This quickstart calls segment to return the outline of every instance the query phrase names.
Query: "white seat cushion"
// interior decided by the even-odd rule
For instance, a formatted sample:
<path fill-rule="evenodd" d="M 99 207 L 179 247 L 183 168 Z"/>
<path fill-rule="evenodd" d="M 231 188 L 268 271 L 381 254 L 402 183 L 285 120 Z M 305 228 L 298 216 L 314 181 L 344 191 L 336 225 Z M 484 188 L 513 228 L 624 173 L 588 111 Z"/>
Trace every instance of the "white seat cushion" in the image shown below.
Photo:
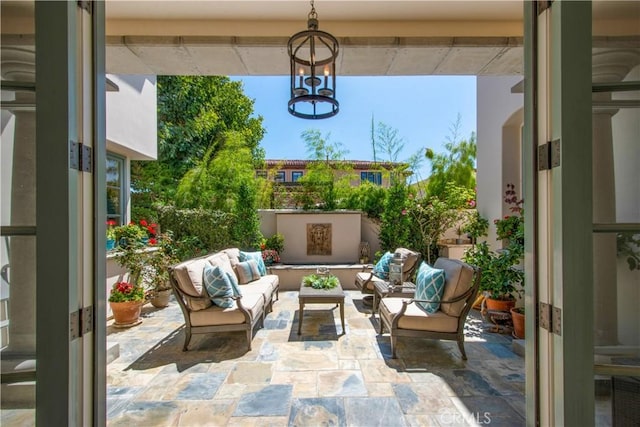
<path fill-rule="evenodd" d="M 239 311 L 235 302 L 231 308 L 224 308 L 213 305 L 204 310 L 196 311 L 190 313 L 190 317 L 192 326 L 209 326 L 224 325 L 241 324 L 245 323 L 245 318 L 242 312 Z M 251 314 L 252 318 L 256 318 L 256 316 L 260 315 L 264 306 L 263 296 L 257 293 L 242 296 L 242 304 Z"/>
<path fill-rule="evenodd" d="M 419 330 L 441 332 L 456 332 L 458 325 L 458 318 L 447 315 L 440 310 L 432 314 L 428 314 L 414 303 L 410 303 L 407 308 L 404 315 L 398 320 L 398 329 Z M 381 299 L 379 307 L 380 315 L 392 319 L 402 308 L 402 301 L 408 300 L 407 298 L 391 297 Z"/>

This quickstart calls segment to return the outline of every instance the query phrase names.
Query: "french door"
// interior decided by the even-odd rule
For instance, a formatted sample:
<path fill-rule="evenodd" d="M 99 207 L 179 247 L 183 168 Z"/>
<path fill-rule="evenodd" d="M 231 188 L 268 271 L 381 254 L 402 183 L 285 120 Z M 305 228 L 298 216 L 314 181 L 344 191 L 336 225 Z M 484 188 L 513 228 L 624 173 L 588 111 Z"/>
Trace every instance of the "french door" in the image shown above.
<path fill-rule="evenodd" d="M 525 3 L 525 76 L 526 200 L 525 209 L 535 214 L 527 227 L 527 284 L 526 307 L 536 315 L 527 326 L 527 372 L 527 424 L 551 426 L 572 425 L 637 425 L 639 395 L 632 390 L 638 390 L 640 351 L 640 233 L 640 92 L 640 5 L 636 2 L 584 2 L 556 1 Z"/>

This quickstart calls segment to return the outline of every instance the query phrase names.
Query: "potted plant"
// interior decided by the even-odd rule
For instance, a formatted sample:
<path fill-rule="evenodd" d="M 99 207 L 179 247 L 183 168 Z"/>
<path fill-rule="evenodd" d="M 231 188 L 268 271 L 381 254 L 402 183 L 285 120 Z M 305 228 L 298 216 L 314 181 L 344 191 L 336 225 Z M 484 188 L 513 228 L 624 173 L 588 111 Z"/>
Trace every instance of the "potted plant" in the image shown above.
<path fill-rule="evenodd" d="M 114 220 L 108 220 L 106 223 L 107 227 L 106 232 L 106 250 L 109 251 L 115 249 L 117 235 L 116 237 L 116 229 L 115 231 L 116 221 Z"/>
<path fill-rule="evenodd" d="M 144 289 L 137 284 L 124 281 L 121 281 L 114 284 L 110 292 L 109 301 L 114 320 L 114 326 L 123 328 L 134 326 L 140 323 L 139 319 L 144 299 Z"/>
<path fill-rule="evenodd" d="M 462 231 L 466 233 L 470 238 L 472 244 L 476 244 L 478 238 L 482 237 L 487 235 L 489 224 L 488 220 L 482 217 L 478 211 L 475 211 L 469 216 L 468 220 L 463 227 Z"/>
<path fill-rule="evenodd" d="M 459 245 L 463 244 L 464 240 L 462 237 L 463 233 L 463 225 L 461 224 L 457 226 L 455 230 L 458 237 L 457 238 L 455 242 L 458 246 Z"/>
<path fill-rule="evenodd" d="M 332 275 L 310 274 L 311 275 L 304 276 L 302 280 L 304 286 L 311 287 L 315 289 L 332 289 L 338 286 L 339 280 L 336 276 Z"/>
<path fill-rule="evenodd" d="M 143 228 L 139 225 L 131 222 L 129 224 L 117 226 L 114 231 L 115 231 L 116 240 L 120 248 L 134 247 L 142 244 L 142 239 L 148 237 L 147 230 Z"/>
<path fill-rule="evenodd" d="M 510 310 L 512 316 L 513 326 L 513 334 L 514 338 L 521 339 L 525 339 L 525 327 L 524 323 L 525 313 L 524 307 L 515 307 Z"/>
<path fill-rule="evenodd" d="M 284 237 L 281 233 L 276 233 L 268 238 L 263 240 L 260 246 L 262 252 L 262 256 L 263 260 L 267 266 L 280 262 L 280 255 L 284 250 Z"/>
<path fill-rule="evenodd" d="M 475 246 L 465 254 L 464 261 L 477 266 L 482 269 L 480 289 L 486 296 L 487 309 L 492 310 L 507 311 L 515 305 L 515 297 L 521 293 L 524 280 L 524 272 L 519 268 L 524 252 L 524 211 L 522 207 L 523 200 L 518 198 L 513 184 L 507 184 L 504 201 L 511 206 L 510 210 L 515 214 L 506 216 L 502 219 L 493 220 L 496 227 L 498 239 L 506 243 L 507 247 L 497 252 L 491 251 L 485 241 Z M 478 214 L 474 228 L 479 232 L 487 228 L 485 222 Z"/>
<path fill-rule="evenodd" d="M 163 308 L 168 305 L 171 294 L 171 288 L 169 274 L 169 268 L 179 261 L 176 253 L 176 249 L 173 243 L 172 235 L 168 233 L 160 234 L 156 242 L 157 246 L 157 250 L 150 250 L 147 254 L 147 261 L 142 271 L 143 278 L 143 283 L 148 286 L 148 293 L 149 300 L 154 307 L 159 308 Z"/>

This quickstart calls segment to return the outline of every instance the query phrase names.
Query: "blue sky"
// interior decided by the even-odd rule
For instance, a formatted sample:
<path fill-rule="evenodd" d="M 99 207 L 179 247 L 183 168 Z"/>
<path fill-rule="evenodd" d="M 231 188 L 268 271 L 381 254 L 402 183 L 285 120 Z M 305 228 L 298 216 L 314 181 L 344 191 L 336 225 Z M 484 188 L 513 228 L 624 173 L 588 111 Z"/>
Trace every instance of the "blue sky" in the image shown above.
<path fill-rule="evenodd" d="M 476 76 L 338 77 L 336 87 L 337 98 L 340 103 L 340 111 L 335 117 L 319 120 L 308 120 L 295 117 L 288 113 L 289 77 L 242 76 L 231 79 L 243 81 L 244 93 L 255 101 L 254 110 L 256 115 L 263 115 L 266 134 L 261 143 L 268 159 L 307 159 L 306 147 L 301 135 L 304 130 L 317 129 L 324 135 L 330 132 L 330 142 L 341 142 L 349 152 L 345 158 L 355 160 L 373 160 L 370 135 L 372 114 L 376 123 L 382 122 L 398 131 L 406 144 L 399 160 L 405 160 L 421 148 L 429 147 L 438 152 L 442 152 L 446 137 L 451 135 L 450 129 L 460 112 L 461 118 L 461 136 L 466 139 L 476 128 Z M 430 170 L 426 161 L 420 172 L 421 178 L 426 178 Z"/>

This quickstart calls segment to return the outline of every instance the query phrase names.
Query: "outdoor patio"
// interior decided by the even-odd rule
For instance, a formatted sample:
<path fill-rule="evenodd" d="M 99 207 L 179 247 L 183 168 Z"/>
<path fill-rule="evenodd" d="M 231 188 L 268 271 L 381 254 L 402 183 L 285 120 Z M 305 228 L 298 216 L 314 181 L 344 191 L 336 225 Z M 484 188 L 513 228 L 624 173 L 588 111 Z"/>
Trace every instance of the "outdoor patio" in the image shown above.
<path fill-rule="evenodd" d="M 306 308 L 302 335 L 297 334 L 298 310 L 297 292 L 280 292 L 280 299 L 266 318 L 264 327 L 255 333 L 252 351 L 247 352 L 244 333 L 230 333 L 193 337 L 189 352 L 183 352 L 183 317 L 175 300 L 167 308 L 158 310 L 148 305 L 143 309 L 143 323 L 130 329 L 117 329 L 108 325 L 108 344 L 118 343 L 120 356 L 107 366 L 107 421 L 109 426 L 283 426 L 288 425 L 405 426 L 461 426 L 483 424 L 514 427 L 525 424 L 524 358 L 513 353 L 511 336 L 486 332 L 478 311 L 472 310 L 467 323 L 466 346 L 468 361 L 462 361 L 455 342 L 399 338 L 397 360 L 390 359 L 389 335 L 377 335 L 377 319 L 371 319 L 370 309 L 362 305 L 362 294 L 357 291 L 346 291 L 345 308 L 346 334 L 342 334 L 339 313 L 331 305 L 309 304 Z"/>

